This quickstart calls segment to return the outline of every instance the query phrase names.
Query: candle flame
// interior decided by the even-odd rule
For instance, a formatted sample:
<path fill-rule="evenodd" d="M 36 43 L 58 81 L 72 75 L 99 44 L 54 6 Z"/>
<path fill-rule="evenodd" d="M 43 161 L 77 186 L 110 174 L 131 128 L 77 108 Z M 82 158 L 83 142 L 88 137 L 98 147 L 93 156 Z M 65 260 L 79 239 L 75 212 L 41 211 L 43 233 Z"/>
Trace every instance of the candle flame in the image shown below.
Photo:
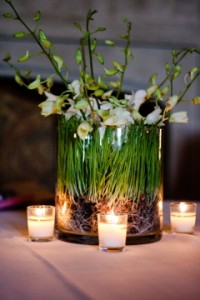
<path fill-rule="evenodd" d="M 107 221 L 110 223 L 117 223 L 118 221 L 118 217 L 115 215 L 113 207 L 108 213 L 107 216 Z"/>
<path fill-rule="evenodd" d="M 187 211 L 187 204 L 183 202 L 181 202 L 179 206 L 180 210 L 180 212 L 182 212 L 183 213 Z"/>
<path fill-rule="evenodd" d="M 41 208 L 36 208 L 36 214 L 38 217 L 46 215 L 45 214 L 45 208 L 39 207 Z"/>

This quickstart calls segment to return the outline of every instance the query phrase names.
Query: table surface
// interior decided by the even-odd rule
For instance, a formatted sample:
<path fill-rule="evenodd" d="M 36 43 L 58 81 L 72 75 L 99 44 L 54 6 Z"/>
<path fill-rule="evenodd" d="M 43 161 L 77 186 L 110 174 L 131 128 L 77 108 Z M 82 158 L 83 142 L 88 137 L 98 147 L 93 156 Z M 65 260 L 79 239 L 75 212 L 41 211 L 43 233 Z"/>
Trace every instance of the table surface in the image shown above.
<path fill-rule="evenodd" d="M 26 211 L 0 211 L 0 299 L 5 300 L 42 300 L 82 300 L 86 299 L 99 300 L 127 300 L 131 299 L 144 300 L 180 300 L 193 300 L 200 299 L 200 202 L 197 206 L 197 219 L 194 234 L 172 234 L 170 231 L 169 202 L 164 202 L 164 230 L 162 240 L 149 244 L 126 246 L 126 251 L 121 253 L 100 252 L 97 246 L 74 244 L 55 239 L 50 242 L 28 242 L 27 237 Z"/>

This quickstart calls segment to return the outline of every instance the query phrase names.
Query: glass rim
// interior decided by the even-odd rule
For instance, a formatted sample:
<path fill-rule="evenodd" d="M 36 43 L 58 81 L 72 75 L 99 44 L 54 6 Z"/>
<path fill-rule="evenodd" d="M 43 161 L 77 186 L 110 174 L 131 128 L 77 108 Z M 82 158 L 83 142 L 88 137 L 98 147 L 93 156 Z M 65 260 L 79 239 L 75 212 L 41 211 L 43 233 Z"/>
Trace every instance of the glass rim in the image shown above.
<path fill-rule="evenodd" d="M 49 209 L 50 208 L 54 208 L 55 210 L 55 206 L 51 205 L 31 205 L 27 206 L 27 209 L 31 208 L 29 209 L 40 208 L 45 208 Z"/>
<path fill-rule="evenodd" d="M 189 206 L 196 206 L 197 204 L 196 203 L 191 201 L 192 202 L 188 201 L 173 201 L 175 202 L 170 202 L 170 206 L 176 206 L 181 204 L 182 203 L 183 203 Z"/>
<path fill-rule="evenodd" d="M 108 216 L 112 215 L 117 216 L 122 216 L 127 215 L 128 217 L 128 213 L 124 212 L 114 213 L 113 214 L 108 212 L 100 212 L 96 215 L 103 216 Z"/>

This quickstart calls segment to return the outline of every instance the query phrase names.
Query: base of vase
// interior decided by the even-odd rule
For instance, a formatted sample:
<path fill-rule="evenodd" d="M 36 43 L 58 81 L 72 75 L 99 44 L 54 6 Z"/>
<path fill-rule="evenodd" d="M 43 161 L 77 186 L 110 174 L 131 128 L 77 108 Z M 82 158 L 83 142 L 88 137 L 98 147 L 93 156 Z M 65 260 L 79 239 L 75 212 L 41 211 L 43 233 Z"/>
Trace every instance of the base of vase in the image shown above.
<path fill-rule="evenodd" d="M 126 245 L 135 245 L 144 244 L 153 243 L 161 240 L 162 236 L 162 233 L 156 233 L 154 234 L 147 235 L 141 236 L 136 236 L 138 235 L 132 236 L 128 236 L 126 240 Z"/>
<path fill-rule="evenodd" d="M 81 244 L 94 245 L 98 245 L 98 236 L 94 235 L 83 235 L 75 234 L 67 232 L 59 231 L 59 229 L 56 233 L 58 239 L 60 239 L 60 240 L 72 243 Z M 135 245 L 153 243 L 159 241 L 162 237 L 162 232 L 158 233 L 157 233 L 146 235 L 135 235 L 127 236 L 126 243 L 126 245 Z"/>

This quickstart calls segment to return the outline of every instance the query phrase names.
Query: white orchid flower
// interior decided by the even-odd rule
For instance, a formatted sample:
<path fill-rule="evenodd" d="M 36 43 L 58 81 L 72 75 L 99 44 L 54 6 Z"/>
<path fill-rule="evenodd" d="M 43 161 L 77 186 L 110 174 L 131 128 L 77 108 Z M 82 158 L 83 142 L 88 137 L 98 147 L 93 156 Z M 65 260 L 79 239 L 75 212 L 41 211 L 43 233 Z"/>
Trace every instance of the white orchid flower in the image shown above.
<path fill-rule="evenodd" d="M 83 110 L 85 117 L 87 117 L 89 120 L 89 116 L 91 116 L 92 112 L 96 111 L 98 109 L 97 100 L 95 98 L 91 97 L 89 98 L 90 104 L 89 106 L 89 102 L 86 108 L 84 109 Z"/>
<path fill-rule="evenodd" d="M 54 114 L 54 113 L 56 109 L 56 102 L 50 101 L 45 101 L 43 102 L 38 105 L 41 108 L 42 112 L 41 110 L 41 115 L 45 116 L 46 117 L 52 114 Z"/>
<path fill-rule="evenodd" d="M 168 111 L 174 108 L 176 105 L 178 101 L 178 95 L 174 95 L 170 97 L 169 97 L 166 102 L 166 106 L 165 110 Z"/>
<path fill-rule="evenodd" d="M 125 100 L 126 98 L 129 102 L 129 104 L 132 104 L 134 101 L 134 92 L 131 93 L 133 94 L 125 94 Z"/>
<path fill-rule="evenodd" d="M 145 90 L 138 90 L 134 95 L 134 92 L 132 92 L 132 95 L 125 95 L 125 99 L 129 100 L 129 105 L 134 108 L 134 109 L 138 111 L 141 105 L 141 104 L 145 102 L 146 92 Z"/>
<path fill-rule="evenodd" d="M 66 121 L 70 119 L 72 116 L 76 116 L 81 118 L 82 116 L 82 115 L 79 109 L 75 109 L 74 107 L 75 105 L 75 101 L 71 99 L 68 99 L 68 101 L 70 105 L 69 109 L 64 113 Z"/>
<path fill-rule="evenodd" d="M 107 110 L 112 109 L 113 105 L 109 102 L 108 101 L 104 101 L 100 103 L 100 106 L 101 110 Z"/>
<path fill-rule="evenodd" d="M 113 107 L 113 106 L 110 102 L 106 101 L 104 101 L 100 103 L 100 109 L 97 109 L 96 111 L 98 115 L 99 115 L 101 119 L 106 120 L 109 116 L 110 111 Z"/>
<path fill-rule="evenodd" d="M 105 100 L 109 99 L 113 92 L 113 90 L 110 90 L 106 92 L 102 95 L 102 99 Z"/>
<path fill-rule="evenodd" d="M 134 108 L 134 109 L 138 111 L 141 105 L 141 104 L 145 102 L 146 92 L 145 90 L 139 90 L 135 93 Z"/>
<path fill-rule="evenodd" d="M 74 99 L 76 99 L 80 94 L 80 84 L 79 80 L 75 80 L 71 82 L 72 83 L 68 85 L 69 89 L 73 92 L 75 93 Z"/>
<path fill-rule="evenodd" d="M 88 133 L 93 131 L 93 127 L 87 122 L 85 121 L 79 125 L 77 129 L 77 133 L 79 137 L 83 140 L 87 137 Z"/>
<path fill-rule="evenodd" d="M 176 112 L 172 114 L 171 115 L 169 119 L 169 122 L 180 123 L 186 123 L 188 122 L 188 118 L 187 113 L 186 111 L 179 111 L 181 112 Z"/>
<path fill-rule="evenodd" d="M 146 124 L 150 125 L 155 124 L 162 118 L 161 114 L 161 110 L 160 107 L 156 107 L 155 110 L 148 114 L 146 118 L 145 119 L 144 124 Z"/>
<path fill-rule="evenodd" d="M 63 99 L 62 97 L 56 96 L 50 93 L 46 92 L 45 93 L 46 97 L 47 95 L 47 99 L 38 105 L 42 110 L 41 114 L 46 117 L 52 114 L 60 114 L 62 113 L 62 109 Z"/>
<path fill-rule="evenodd" d="M 95 98 L 91 97 L 89 98 L 90 102 L 91 105 L 93 110 L 97 110 L 98 109 L 97 100 Z"/>
<path fill-rule="evenodd" d="M 110 126 L 120 126 L 124 125 L 133 124 L 134 122 L 133 118 L 132 117 L 130 112 L 120 107 L 118 107 L 110 111 L 110 115 L 109 116 L 103 123 L 103 125 Z"/>

